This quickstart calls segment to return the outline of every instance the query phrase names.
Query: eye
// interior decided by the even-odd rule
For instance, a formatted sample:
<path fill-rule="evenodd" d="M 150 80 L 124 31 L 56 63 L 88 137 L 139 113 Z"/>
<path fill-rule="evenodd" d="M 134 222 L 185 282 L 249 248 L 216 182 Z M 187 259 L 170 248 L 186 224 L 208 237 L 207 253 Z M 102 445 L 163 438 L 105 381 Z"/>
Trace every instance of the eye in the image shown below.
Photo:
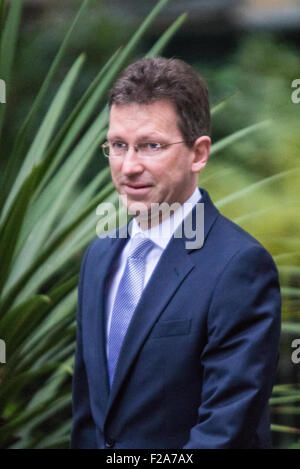
<path fill-rule="evenodd" d="M 121 149 L 125 149 L 127 148 L 127 144 L 123 142 L 119 141 L 116 141 L 111 143 L 113 149 L 119 150 Z"/>
<path fill-rule="evenodd" d="M 145 149 L 150 151 L 152 152 L 159 151 L 162 147 L 160 143 L 149 142 L 144 144 L 143 145 Z"/>

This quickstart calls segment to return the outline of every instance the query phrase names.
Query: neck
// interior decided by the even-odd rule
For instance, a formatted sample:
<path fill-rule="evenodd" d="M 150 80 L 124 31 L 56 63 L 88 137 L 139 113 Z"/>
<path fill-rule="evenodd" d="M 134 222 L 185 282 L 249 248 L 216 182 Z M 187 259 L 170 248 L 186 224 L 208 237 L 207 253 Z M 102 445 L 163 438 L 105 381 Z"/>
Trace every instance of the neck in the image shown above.
<path fill-rule="evenodd" d="M 181 204 L 177 203 L 170 207 L 161 206 L 155 209 L 151 209 L 147 212 L 141 212 L 136 216 L 136 220 L 139 226 L 143 230 L 148 230 L 159 224 L 164 220 L 168 218 L 173 215 L 176 210 L 181 207 Z"/>
<path fill-rule="evenodd" d="M 196 186 L 192 188 L 192 189 L 188 196 L 184 198 L 183 202 L 174 202 L 170 204 L 166 202 L 158 203 L 152 203 L 151 208 L 147 211 L 143 211 L 137 212 L 136 216 L 136 220 L 139 226 L 143 230 L 148 230 L 157 225 L 163 222 L 164 220 L 173 216 L 176 211 L 180 209 L 187 200 L 191 197 L 195 190 Z"/>

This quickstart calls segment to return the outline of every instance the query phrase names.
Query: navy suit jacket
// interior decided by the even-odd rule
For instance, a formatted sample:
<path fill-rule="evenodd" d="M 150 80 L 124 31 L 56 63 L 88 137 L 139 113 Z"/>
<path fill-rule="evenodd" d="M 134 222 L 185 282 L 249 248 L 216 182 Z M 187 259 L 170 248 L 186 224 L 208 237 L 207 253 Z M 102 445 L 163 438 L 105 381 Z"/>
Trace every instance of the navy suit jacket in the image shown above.
<path fill-rule="evenodd" d="M 204 206 L 204 242 L 202 247 L 186 249 L 185 238 L 172 238 L 162 255 L 139 301 L 123 343 L 112 388 L 109 389 L 105 341 L 106 322 L 105 313 L 106 286 L 113 265 L 127 240 L 123 238 L 96 239 L 86 251 L 80 271 L 76 352 L 73 382 L 73 421 L 71 448 L 173 448 L 269 448 L 271 444 L 268 402 L 274 381 L 278 359 L 281 303 L 277 269 L 270 255 L 259 242 L 235 224 L 220 214 L 205 190 L 201 189 Z"/>

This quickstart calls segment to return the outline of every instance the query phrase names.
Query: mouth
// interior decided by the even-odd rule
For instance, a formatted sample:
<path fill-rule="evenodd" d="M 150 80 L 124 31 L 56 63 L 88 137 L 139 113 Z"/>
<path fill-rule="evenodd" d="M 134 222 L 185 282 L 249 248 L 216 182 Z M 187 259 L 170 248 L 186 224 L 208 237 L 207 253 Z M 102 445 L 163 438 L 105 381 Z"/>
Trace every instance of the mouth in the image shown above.
<path fill-rule="evenodd" d="M 144 195 L 148 193 L 151 189 L 153 187 L 152 185 L 134 184 L 123 184 L 124 190 L 126 194 L 133 195 Z"/>

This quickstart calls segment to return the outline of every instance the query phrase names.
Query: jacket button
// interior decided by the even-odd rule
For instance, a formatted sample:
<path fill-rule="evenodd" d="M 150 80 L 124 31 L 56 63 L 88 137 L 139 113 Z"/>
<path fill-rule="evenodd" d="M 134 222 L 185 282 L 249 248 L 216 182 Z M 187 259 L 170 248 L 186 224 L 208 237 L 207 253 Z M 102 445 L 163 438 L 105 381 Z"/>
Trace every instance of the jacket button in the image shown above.
<path fill-rule="evenodd" d="M 113 439 L 109 438 L 108 437 L 105 441 L 105 447 L 108 448 L 112 448 L 114 446 L 115 442 Z"/>

